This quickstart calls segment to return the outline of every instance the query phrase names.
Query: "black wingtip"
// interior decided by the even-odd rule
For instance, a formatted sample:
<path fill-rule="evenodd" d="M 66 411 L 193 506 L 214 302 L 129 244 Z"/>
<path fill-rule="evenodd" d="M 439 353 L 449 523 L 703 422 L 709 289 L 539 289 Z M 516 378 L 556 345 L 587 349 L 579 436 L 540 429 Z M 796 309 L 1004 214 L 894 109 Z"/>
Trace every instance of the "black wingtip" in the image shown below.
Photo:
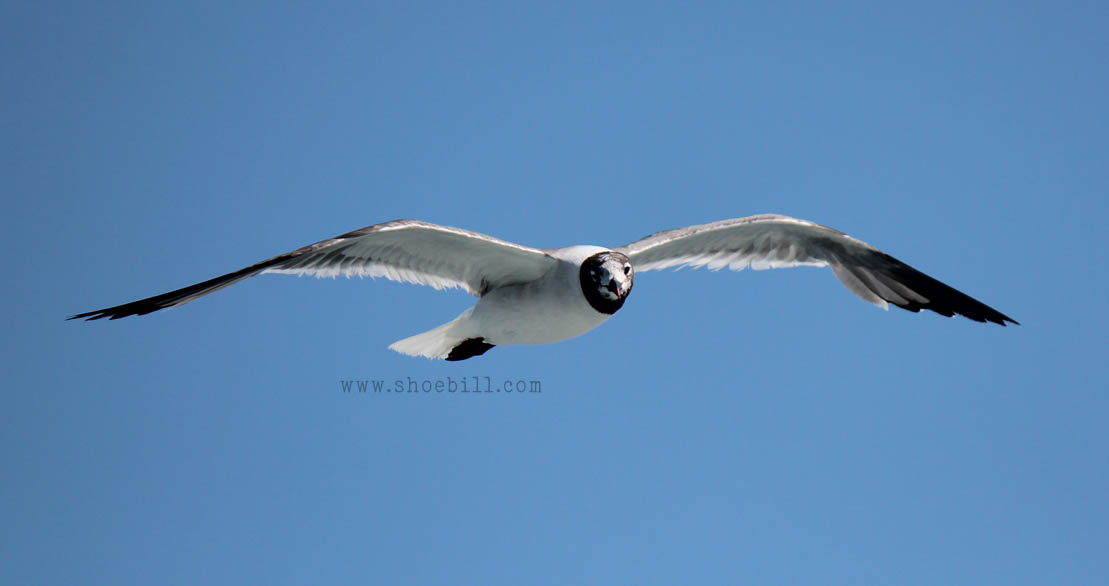
<path fill-rule="evenodd" d="M 955 289 L 885 253 L 880 253 L 882 257 L 889 265 L 879 270 L 878 275 L 892 278 L 893 282 L 907 287 L 927 299 L 923 302 L 899 300 L 891 303 L 908 311 L 918 312 L 925 309 L 947 317 L 959 315 L 980 323 L 994 323 L 1006 328 L 1006 321 L 1015 325 L 1021 325 L 1017 321 L 960 291 Z"/>
<path fill-rule="evenodd" d="M 1016 325 L 1020 325 L 1020 323 L 1004 314 L 1003 314 L 983 304 L 981 305 L 991 312 L 986 315 L 982 316 L 982 319 L 976 319 L 976 321 L 993 323 L 1007 328 L 1007 322 Z M 960 315 L 966 315 L 960 312 Z"/>
<path fill-rule="evenodd" d="M 84 321 L 90 321 L 99 319 L 104 318 L 106 314 L 99 310 L 96 311 L 94 311 L 73 315 L 66 318 L 66 322 L 67 321 L 78 319 L 84 319 Z"/>
<path fill-rule="evenodd" d="M 162 294 L 115 306 L 78 314 L 71 316 L 66 320 L 83 319 L 90 321 L 106 318 L 114 320 L 130 316 L 146 315 L 156 311 L 180 305 L 254 275 L 290 257 L 294 253 L 288 253 L 233 272 Z"/>
<path fill-rule="evenodd" d="M 119 306 L 72 315 L 65 320 L 67 321 L 81 319 L 85 321 L 93 321 L 106 318 L 113 320 L 132 315 L 141 315 L 145 314 L 134 311 L 124 311 L 134 304 L 126 304 Z"/>

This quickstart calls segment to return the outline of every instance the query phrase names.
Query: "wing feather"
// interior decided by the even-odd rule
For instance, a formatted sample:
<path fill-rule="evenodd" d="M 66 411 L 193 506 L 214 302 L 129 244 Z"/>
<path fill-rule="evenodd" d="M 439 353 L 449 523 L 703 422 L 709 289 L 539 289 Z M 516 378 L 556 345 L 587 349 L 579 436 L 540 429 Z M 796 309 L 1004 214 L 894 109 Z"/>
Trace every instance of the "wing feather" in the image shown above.
<path fill-rule="evenodd" d="M 558 261 L 543 251 L 497 239 L 480 233 L 413 220 L 397 220 L 363 228 L 286 253 L 210 280 L 130 303 L 74 315 L 67 319 L 116 319 L 133 315 L 143 315 L 162 309 L 183 304 L 260 273 L 308 274 L 319 277 L 352 276 L 384 277 L 392 280 L 430 286 L 438 289 L 460 287 L 478 297 L 489 288 L 537 279 L 557 265 Z"/>
<path fill-rule="evenodd" d="M 799 266 L 830 266 L 838 279 L 857 296 L 887 310 L 889 303 L 913 312 L 927 309 L 948 317 L 957 314 L 979 322 L 988 321 L 1002 325 L 1019 322 L 917 270 L 870 245 L 831 228 L 805 220 L 774 214 L 763 214 L 658 232 L 616 250 L 627 255 L 638 272 L 668 268 L 701 267 L 718 270 L 727 266 L 730 270 L 780 268 Z"/>

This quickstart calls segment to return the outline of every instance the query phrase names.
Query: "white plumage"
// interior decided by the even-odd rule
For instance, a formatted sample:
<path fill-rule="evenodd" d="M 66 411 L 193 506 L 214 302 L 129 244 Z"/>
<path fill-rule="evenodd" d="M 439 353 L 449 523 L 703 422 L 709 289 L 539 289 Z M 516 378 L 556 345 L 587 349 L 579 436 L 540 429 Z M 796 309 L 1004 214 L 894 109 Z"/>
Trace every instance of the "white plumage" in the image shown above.
<path fill-rule="evenodd" d="M 636 272 L 686 266 L 737 270 L 793 267 L 802 265 L 829 266 L 844 285 L 862 299 L 887 309 L 889 302 L 913 312 L 928 309 L 949 317 L 957 313 L 976 321 L 1001 324 L 1018 322 L 859 240 L 825 226 L 786 216 L 766 214 L 658 232 L 623 247 L 574 246 L 556 249 L 535 249 L 470 231 L 413 220 L 397 220 L 363 228 L 286 253 L 214 279 L 130 303 L 75 315 L 68 319 L 115 319 L 180 305 L 260 273 L 305 274 L 320 276 L 372 276 L 441 288 L 460 287 L 479 297 L 477 304 L 452 321 L 427 332 L 398 341 L 389 347 L 404 354 L 459 360 L 478 355 L 497 345 L 548 343 L 575 337 L 601 324 L 620 308 L 631 290 Z"/>

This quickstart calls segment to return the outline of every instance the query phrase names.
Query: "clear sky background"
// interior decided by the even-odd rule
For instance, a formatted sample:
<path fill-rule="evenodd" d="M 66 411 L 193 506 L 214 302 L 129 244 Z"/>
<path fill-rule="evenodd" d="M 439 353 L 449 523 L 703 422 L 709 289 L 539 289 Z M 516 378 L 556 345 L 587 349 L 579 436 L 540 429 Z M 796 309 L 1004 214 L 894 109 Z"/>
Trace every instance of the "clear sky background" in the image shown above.
<path fill-rule="evenodd" d="M 8 584 L 1092 584 L 1109 582 L 1106 217 L 1109 186 L 1109 11 L 1105 2 L 795 3 L 173 3 L 6 3 L 0 16 L 3 244 L 7 252 L 0 448 L 0 582 Z M 65 322 L 66 316 L 177 288 L 349 230 L 400 217 L 456 225 L 533 246 L 620 245 L 661 229 L 765 212 L 802 216 L 859 237 L 1023 322 L 1012 328 L 873 307 L 852 296 L 827 270 L 646 272 L 619 314 L 586 336 L 549 346 L 496 348 L 477 360 L 448 364 L 396 355 L 386 345 L 449 320 L 474 302 L 468 295 L 382 281 L 261 276 L 179 309 L 113 322 Z M 541 381 L 541 394 L 343 394 L 341 379 L 440 380 L 463 377 Z"/>

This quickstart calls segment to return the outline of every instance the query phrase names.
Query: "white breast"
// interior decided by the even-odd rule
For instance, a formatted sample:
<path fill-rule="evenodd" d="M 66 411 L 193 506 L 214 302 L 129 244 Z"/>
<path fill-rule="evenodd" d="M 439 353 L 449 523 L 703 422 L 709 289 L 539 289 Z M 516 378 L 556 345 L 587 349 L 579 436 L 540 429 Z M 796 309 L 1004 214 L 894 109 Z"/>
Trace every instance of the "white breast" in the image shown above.
<path fill-rule="evenodd" d="M 581 262 L 593 254 L 607 250 L 597 246 L 574 246 L 548 252 L 562 261 L 557 268 L 539 280 L 520 285 L 499 288 L 489 292 L 478 301 L 468 321 L 475 330 L 474 334 L 495 345 L 522 344 L 544 344 L 576 337 L 598 326 L 611 316 L 597 311 L 590 306 L 581 290 L 579 270 Z"/>

